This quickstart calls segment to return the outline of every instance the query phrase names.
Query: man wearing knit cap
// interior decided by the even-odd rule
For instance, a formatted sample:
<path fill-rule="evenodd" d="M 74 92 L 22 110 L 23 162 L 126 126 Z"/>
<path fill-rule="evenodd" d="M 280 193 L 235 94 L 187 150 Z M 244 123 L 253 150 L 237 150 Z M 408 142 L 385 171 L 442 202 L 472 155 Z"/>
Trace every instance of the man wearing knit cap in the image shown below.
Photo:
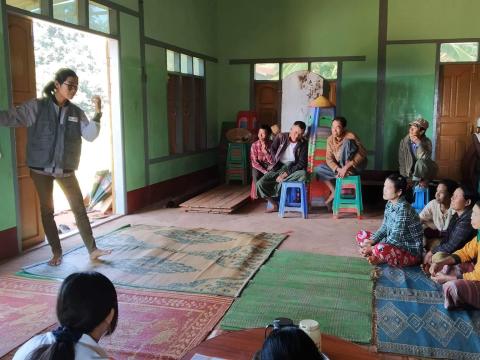
<path fill-rule="evenodd" d="M 399 152 L 399 171 L 401 175 L 406 177 L 415 183 L 423 187 L 427 187 L 430 180 L 434 179 L 438 170 L 438 166 L 432 159 L 432 144 L 430 139 L 426 137 L 425 133 L 429 125 L 428 121 L 422 118 L 418 118 L 410 123 L 409 124 L 409 133 L 400 141 Z"/>

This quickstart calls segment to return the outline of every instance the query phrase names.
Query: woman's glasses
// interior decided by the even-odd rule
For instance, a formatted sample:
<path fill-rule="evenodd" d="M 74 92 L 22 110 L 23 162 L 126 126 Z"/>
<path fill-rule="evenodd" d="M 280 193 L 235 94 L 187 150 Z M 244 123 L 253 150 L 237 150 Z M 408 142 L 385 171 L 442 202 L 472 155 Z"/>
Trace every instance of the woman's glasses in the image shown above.
<path fill-rule="evenodd" d="M 61 85 L 66 85 L 68 90 L 70 91 L 75 90 L 79 89 L 78 88 L 78 85 L 73 84 L 65 82 Z"/>

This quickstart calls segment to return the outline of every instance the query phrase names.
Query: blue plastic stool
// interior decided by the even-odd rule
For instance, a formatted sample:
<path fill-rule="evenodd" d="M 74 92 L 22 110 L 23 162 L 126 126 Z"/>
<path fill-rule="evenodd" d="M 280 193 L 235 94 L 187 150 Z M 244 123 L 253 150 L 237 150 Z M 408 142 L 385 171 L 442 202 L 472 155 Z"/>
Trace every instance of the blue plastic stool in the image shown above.
<path fill-rule="evenodd" d="M 286 210 L 287 211 L 301 212 L 304 219 L 308 218 L 308 207 L 306 195 L 306 188 L 304 182 L 283 182 L 281 188 L 281 193 L 279 203 L 279 211 L 278 215 L 283 218 Z M 299 199 L 297 194 L 297 190 L 299 193 Z"/>
<path fill-rule="evenodd" d="M 429 201 L 429 189 L 424 187 L 416 186 L 414 189 L 414 202 L 412 206 L 417 212 L 417 213 L 421 212 L 426 205 Z"/>

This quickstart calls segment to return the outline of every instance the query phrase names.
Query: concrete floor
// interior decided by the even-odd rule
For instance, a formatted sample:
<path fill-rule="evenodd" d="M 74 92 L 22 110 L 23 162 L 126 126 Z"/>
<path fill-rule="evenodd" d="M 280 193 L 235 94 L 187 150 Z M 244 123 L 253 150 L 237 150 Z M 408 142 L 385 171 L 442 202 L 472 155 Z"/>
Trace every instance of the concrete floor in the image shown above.
<path fill-rule="evenodd" d="M 109 232 L 125 224 L 144 224 L 174 226 L 190 228 L 201 227 L 212 229 L 223 229 L 239 231 L 269 232 L 288 233 L 289 237 L 280 246 L 279 250 L 289 250 L 336 255 L 359 257 L 355 243 L 354 237 L 357 231 L 362 228 L 375 230 L 380 226 L 383 212 L 381 208 L 367 210 L 363 218 L 359 220 L 354 215 L 346 214 L 336 220 L 324 209 L 316 209 L 310 214 L 308 219 L 301 219 L 299 213 L 288 213 L 286 218 L 280 218 L 275 214 L 264 214 L 265 202 L 257 201 L 246 205 L 233 214 L 228 215 L 216 214 L 188 213 L 180 208 L 165 208 L 160 204 L 145 209 L 135 214 L 122 217 L 94 228 L 94 234 L 98 236 Z M 0 274 L 10 274 L 20 270 L 22 266 L 49 259 L 50 253 L 50 246 L 41 246 L 26 252 L 22 255 L 3 262 L 0 266 Z M 80 237 L 76 235 L 62 241 L 63 251 L 82 244 Z M 380 354 L 380 358 L 385 360 L 396 359 L 416 359 L 412 357 Z M 375 347 L 370 347 L 370 351 L 375 351 Z"/>

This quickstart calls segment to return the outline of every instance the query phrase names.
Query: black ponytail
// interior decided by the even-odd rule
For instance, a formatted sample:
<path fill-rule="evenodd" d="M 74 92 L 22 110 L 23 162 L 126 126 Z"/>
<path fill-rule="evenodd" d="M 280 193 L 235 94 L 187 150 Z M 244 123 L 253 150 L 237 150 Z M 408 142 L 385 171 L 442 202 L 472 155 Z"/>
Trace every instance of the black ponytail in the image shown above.
<path fill-rule="evenodd" d="M 110 280 L 103 275 L 97 272 L 84 272 L 82 273 L 74 273 L 68 276 L 63 282 L 59 291 L 57 302 L 57 317 L 60 324 L 59 328 L 52 332 L 56 340 L 51 344 L 43 345 L 35 349 L 28 357 L 29 360 L 75 360 L 75 345 L 84 334 L 89 334 L 100 324 L 104 321 L 113 309 L 114 315 L 106 334 L 111 334 L 115 330 L 118 318 L 118 306 L 116 290 Z"/>
<path fill-rule="evenodd" d="M 47 83 L 43 89 L 43 94 L 45 98 L 53 97 L 55 93 L 55 81 L 56 81 L 60 84 L 64 83 L 68 77 L 73 77 L 78 78 L 77 74 L 72 69 L 66 68 L 60 68 L 55 74 L 54 80 Z"/>

